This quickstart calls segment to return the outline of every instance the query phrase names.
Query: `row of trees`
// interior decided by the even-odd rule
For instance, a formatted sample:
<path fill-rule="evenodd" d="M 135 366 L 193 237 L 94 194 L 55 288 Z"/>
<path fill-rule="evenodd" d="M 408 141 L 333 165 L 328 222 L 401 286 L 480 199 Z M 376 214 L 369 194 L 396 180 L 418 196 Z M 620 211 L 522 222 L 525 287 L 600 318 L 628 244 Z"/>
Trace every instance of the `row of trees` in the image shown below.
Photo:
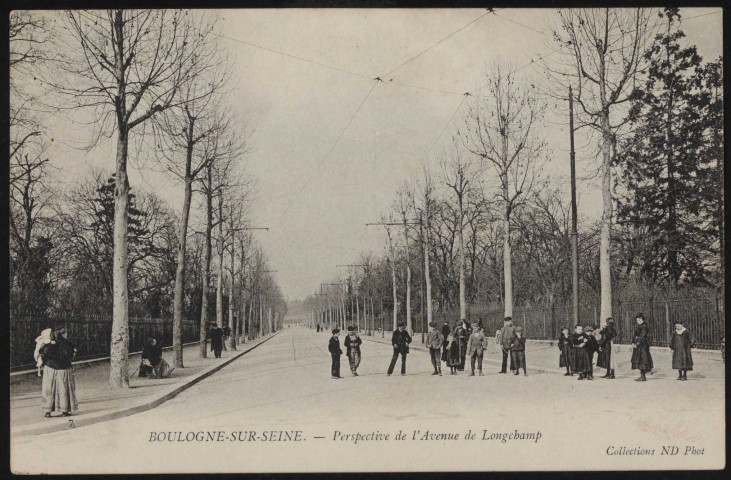
<path fill-rule="evenodd" d="M 228 108 L 230 60 L 215 36 L 216 18 L 198 12 L 108 10 L 40 14 L 17 11 L 11 14 L 11 197 L 12 303 L 16 311 L 31 308 L 49 312 L 65 310 L 112 314 L 110 384 L 118 388 L 127 387 L 128 324 L 130 315 L 172 316 L 174 365 L 183 368 L 182 327 L 183 318 L 200 318 L 201 356 L 206 356 L 205 335 L 211 318 L 237 332 L 236 319 L 247 321 L 252 334 L 268 333 L 277 328 L 287 310 L 283 295 L 270 274 L 263 251 L 252 236 L 248 216 L 251 209 L 253 185 L 244 168 L 249 134 Z M 64 140 L 48 138 L 46 127 L 53 117 L 83 125 L 92 137 L 89 148 L 111 141 L 116 145 L 114 172 L 96 171 L 67 192 L 47 155 L 50 142 Z M 168 174 L 181 188 L 182 202 L 176 212 L 154 192 L 132 193 L 128 173 L 130 160 Z"/>
<path fill-rule="evenodd" d="M 637 300 L 648 294 L 671 296 L 707 289 L 723 291 L 724 262 L 723 213 L 723 139 L 722 60 L 704 63 L 694 46 L 684 45 L 679 9 L 670 8 L 660 11 L 648 9 L 598 9 L 560 10 L 553 37 L 558 44 L 557 56 L 544 64 L 544 89 L 517 75 L 513 66 L 496 61 L 489 70 L 484 88 L 473 99 L 454 140 L 454 148 L 438 158 L 439 169 L 427 170 L 401 188 L 390 211 L 381 219 L 387 237 L 384 257 L 363 254 L 340 290 L 322 290 L 304 301 L 314 321 L 351 320 L 343 306 L 359 298 L 372 326 L 376 317 L 392 313 L 394 329 L 399 314 L 413 332 L 411 312 L 417 308 L 431 321 L 432 308 L 466 317 L 470 304 L 475 309 L 502 306 L 505 316 L 512 316 L 514 304 L 550 307 L 571 299 L 570 203 L 550 175 L 543 173 L 547 160 L 560 161 L 547 147 L 547 104 L 565 105 L 571 87 L 577 107 L 577 124 L 593 147 L 586 156 L 596 158 L 602 193 L 602 214 L 599 222 L 579 222 L 580 289 L 583 303 L 600 304 L 602 322 L 612 315 L 612 299 Z M 412 300 L 414 277 L 422 291 Z"/>

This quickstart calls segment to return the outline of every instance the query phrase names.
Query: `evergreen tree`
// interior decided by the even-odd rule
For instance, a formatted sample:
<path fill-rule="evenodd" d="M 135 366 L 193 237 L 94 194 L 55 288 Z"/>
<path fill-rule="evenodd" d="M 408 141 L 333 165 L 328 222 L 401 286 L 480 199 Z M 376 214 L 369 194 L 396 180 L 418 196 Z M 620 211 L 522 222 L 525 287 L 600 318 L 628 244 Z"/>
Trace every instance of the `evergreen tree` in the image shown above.
<path fill-rule="evenodd" d="M 633 127 L 633 136 L 625 141 L 615 159 L 621 168 L 625 190 L 618 198 L 617 220 L 638 248 L 631 249 L 636 258 L 625 259 L 632 268 L 651 281 L 678 288 L 684 284 L 708 283 L 708 268 L 714 255 L 711 246 L 718 235 L 717 209 L 707 200 L 709 187 L 704 179 L 716 168 L 716 161 L 710 153 L 709 132 L 712 102 L 711 91 L 708 84 L 709 75 L 695 46 L 681 46 L 684 34 L 680 29 L 680 15 L 677 8 L 666 8 L 661 15 L 665 19 L 666 27 L 646 55 L 650 63 L 646 84 L 634 92 L 629 116 Z"/>

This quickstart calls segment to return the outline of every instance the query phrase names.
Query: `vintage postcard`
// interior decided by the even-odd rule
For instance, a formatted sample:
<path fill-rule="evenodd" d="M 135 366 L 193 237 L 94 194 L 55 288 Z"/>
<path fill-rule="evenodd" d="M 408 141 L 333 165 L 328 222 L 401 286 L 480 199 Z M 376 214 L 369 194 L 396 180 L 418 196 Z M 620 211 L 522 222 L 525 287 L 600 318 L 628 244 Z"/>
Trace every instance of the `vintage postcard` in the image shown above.
<path fill-rule="evenodd" d="M 470 8 L 378 9 L 16 10 L 9 13 L 10 127 L 8 227 L 10 247 L 10 461 L 15 474 L 87 474 L 489 471 L 712 470 L 725 469 L 725 242 L 722 8 L 655 7 L 552 9 Z"/>

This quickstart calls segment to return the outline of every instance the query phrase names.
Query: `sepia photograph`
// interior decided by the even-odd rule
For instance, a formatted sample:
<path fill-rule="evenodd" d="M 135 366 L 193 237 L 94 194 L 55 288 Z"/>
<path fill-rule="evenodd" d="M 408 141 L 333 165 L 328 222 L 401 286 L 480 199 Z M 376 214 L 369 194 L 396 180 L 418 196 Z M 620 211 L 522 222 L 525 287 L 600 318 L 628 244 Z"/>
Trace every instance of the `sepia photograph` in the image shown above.
<path fill-rule="evenodd" d="M 315 8 L 16 10 L 9 12 L 8 306 L 10 468 L 13 474 L 123 474 L 723 470 L 726 466 L 723 8 L 717 7 L 591 8 L 582 8 Z"/>

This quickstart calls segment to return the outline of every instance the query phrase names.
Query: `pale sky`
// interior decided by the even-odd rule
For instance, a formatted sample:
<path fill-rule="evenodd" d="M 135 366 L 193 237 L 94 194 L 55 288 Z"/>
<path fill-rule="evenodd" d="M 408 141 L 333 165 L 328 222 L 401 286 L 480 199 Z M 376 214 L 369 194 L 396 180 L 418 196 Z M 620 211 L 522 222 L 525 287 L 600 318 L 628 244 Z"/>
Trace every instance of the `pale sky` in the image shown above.
<path fill-rule="evenodd" d="M 250 142 L 253 149 L 246 160 L 248 172 L 257 180 L 257 197 L 251 213 L 252 225 L 270 227 L 270 232 L 255 232 L 270 261 L 275 277 L 288 299 L 301 299 L 319 288 L 319 282 L 347 273 L 335 265 L 354 262 L 362 250 L 382 254 L 385 241 L 382 228 L 364 226 L 386 212 L 401 184 L 419 173 L 423 159 L 450 144 L 455 124 L 445 126 L 463 98 L 461 94 L 483 85 L 487 64 L 500 58 L 520 68 L 555 48 L 549 37 L 505 20 L 510 19 L 547 33 L 555 10 L 504 9 L 480 19 L 387 76 L 390 71 L 485 13 L 482 9 L 356 10 L 266 10 L 221 10 L 222 32 L 224 36 L 362 75 L 354 75 L 226 39 L 219 40 L 235 57 L 230 104 L 240 119 L 252 130 Z M 721 9 L 682 9 L 684 30 L 690 43 L 696 44 L 705 60 L 713 60 L 722 53 L 722 14 L 691 18 Z M 113 145 L 101 145 L 87 154 L 55 141 L 50 157 L 65 173 L 60 182 L 69 184 L 93 167 L 113 171 Z M 545 129 L 553 155 L 546 171 L 568 196 L 568 129 L 555 126 Z M 130 166 L 131 187 L 153 189 L 178 211 L 183 188 L 148 167 L 140 169 Z M 579 211 L 583 218 L 597 217 L 600 203 L 599 184 L 583 179 L 579 185 Z M 53 125 L 54 137 L 73 145 L 68 126 L 57 120 Z M 579 178 L 591 170 L 594 160 L 577 153 Z M 337 139 L 380 75 L 386 82 L 377 84 L 336 145 Z M 539 71 L 529 66 L 518 74 L 536 81 Z M 468 98 L 456 114 L 456 123 L 467 110 Z"/>

